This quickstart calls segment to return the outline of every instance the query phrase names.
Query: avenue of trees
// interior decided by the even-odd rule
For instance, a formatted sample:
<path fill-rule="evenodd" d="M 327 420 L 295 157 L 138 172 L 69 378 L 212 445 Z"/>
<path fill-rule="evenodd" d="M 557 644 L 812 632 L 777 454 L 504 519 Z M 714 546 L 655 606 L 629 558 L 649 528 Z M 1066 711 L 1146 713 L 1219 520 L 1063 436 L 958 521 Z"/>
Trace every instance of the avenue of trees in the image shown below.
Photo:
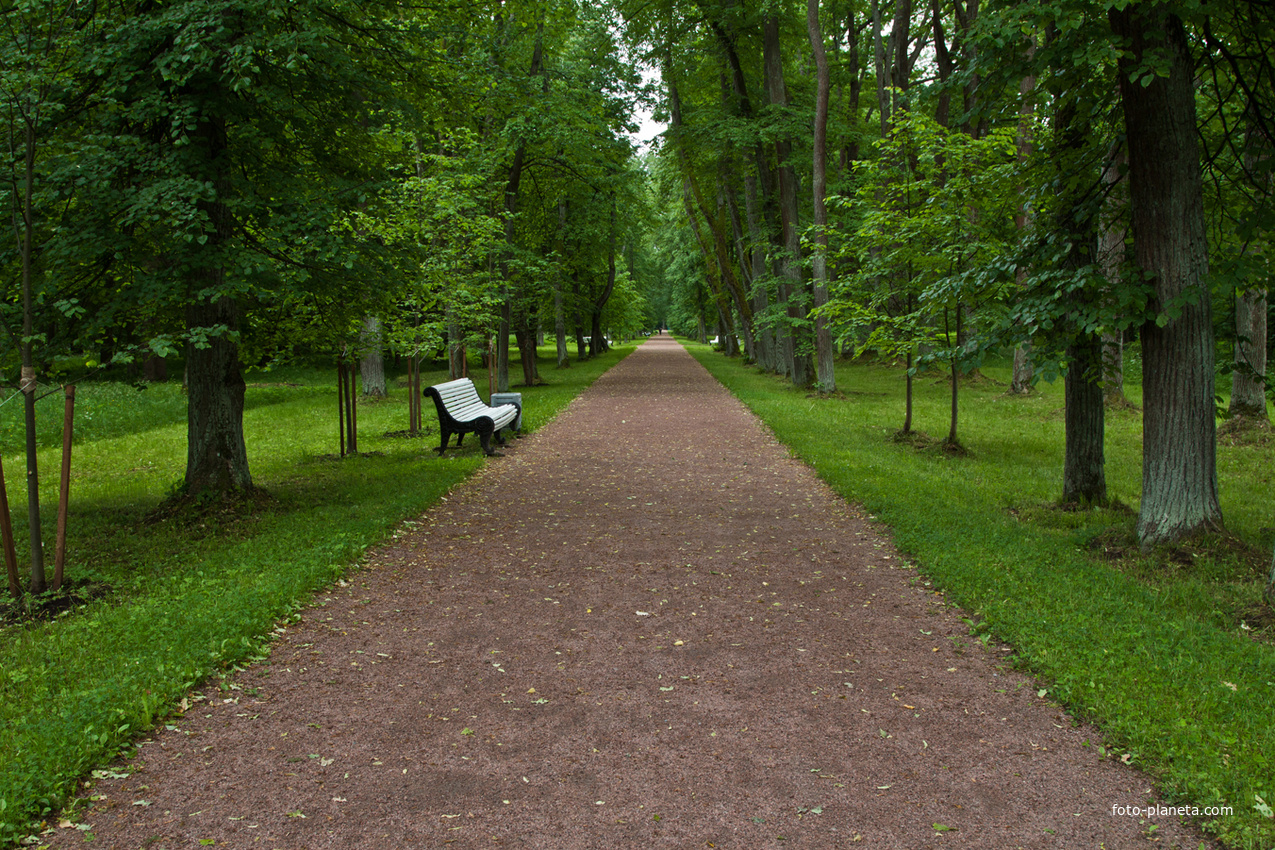
<path fill-rule="evenodd" d="M 605 348 L 607 335 L 635 334 L 648 324 L 636 279 L 649 200 L 629 131 L 641 78 L 622 58 L 613 11 L 556 0 L 445 0 L 426 4 L 361 0 L 19 0 L 0 4 L 0 84 L 10 237 L 0 245 L 5 287 L 0 309 L 5 381 L 26 405 L 32 561 L 28 589 L 45 590 L 33 424 L 36 399 L 106 367 L 161 378 L 166 356 L 183 355 L 189 405 L 184 497 L 198 501 L 246 493 L 254 487 L 243 437 L 244 369 L 304 354 L 334 358 L 346 376 L 363 367 L 365 390 L 384 391 L 381 357 L 450 357 L 455 375 L 465 371 L 464 352 L 485 353 L 494 337 L 500 390 L 509 389 L 509 338 L 522 349 L 523 382 L 539 381 L 531 349 L 545 332 L 557 336 L 560 367 Z"/>
<path fill-rule="evenodd" d="M 1139 537 L 1147 547 L 1222 526 L 1215 458 L 1218 376 L 1229 382 L 1229 416 L 1266 425 L 1268 292 L 1275 128 L 1274 12 L 1268 2 L 1069 0 L 1047 4 L 968 0 L 641 0 L 597 4 L 558 0 L 14 0 L 0 4 L 0 86 L 11 235 L 0 247 L 5 382 L 26 406 L 32 591 L 44 589 L 34 427 L 35 399 L 107 366 L 159 377 L 169 356 L 182 354 L 190 403 L 183 497 L 202 500 L 252 491 L 242 424 L 245 368 L 316 353 L 337 361 L 345 400 L 361 370 L 365 392 L 384 392 L 381 357 L 447 357 L 454 375 L 464 373 L 467 353 L 489 352 L 499 391 L 540 380 L 533 347 L 554 338 L 558 368 L 606 348 L 608 335 L 630 335 L 668 320 L 801 385 L 835 393 L 834 355 L 867 351 L 951 375 L 950 445 L 959 446 L 959 383 L 988 356 L 1014 352 L 1016 390 L 1061 374 L 1067 393 L 1064 498 L 1081 503 L 1104 503 L 1103 408 L 1120 398 L 1125 341 L 1140 343 L 1145 441 Z M 631 139 L 635 109 L 649 96 L 668 128 L 654 152 L 641 154 Z M 510 376 L 511 344 L 521 351 L 522 376 Z M 910 383 L 901 429 L 913 428 Z"/>
<path fill-rule="evenodd" d="M 978 369 L 985 356 L 1015 354 L 1014 391 L 1029 392 L 1033 381 L 1063 376 L 1067 398 L 1063 499 L 1088 505 L 1107 501 L 1102 434 L 1105 405 L 1122 402 L 1124 342 L 1137 341 L 1142 359 L 1144 468 L 1138 535 L 1145 548 L 1222 527 L 1215 456 L 1219 398 L 1230 395 L 1224 416 L 1268 428 L 1266 355 L 1275 141 L 1275 12 L 1267 2 L 1072 0 L 1047 4 L 976 0 L 828 0 L 786 4 L 751 0 L 623 1 L 627 35 L 648 65 L 661 73 L 668 130 L 654 167 L 670 312 L 679 330 L 721 337 L 728 354 L 738 342 L 748 359 L 801 385 L 834 392 L 833 354 L 873 352 L 917 368 L 939 367 L 951 376 L 952 400 L 947 443 L 958 446 L 959 378 Z M 913 428 L 910 381 L 901 430 Z"/>

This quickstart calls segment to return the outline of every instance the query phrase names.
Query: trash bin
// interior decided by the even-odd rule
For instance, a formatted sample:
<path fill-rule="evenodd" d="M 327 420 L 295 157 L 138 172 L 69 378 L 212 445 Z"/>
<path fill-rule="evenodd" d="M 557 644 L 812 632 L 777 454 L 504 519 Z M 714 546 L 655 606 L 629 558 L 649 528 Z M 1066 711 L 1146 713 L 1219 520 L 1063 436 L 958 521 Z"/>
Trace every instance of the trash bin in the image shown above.
<path fill-rule="evenodd" d="M 506 427 L 511 430 L 520 432 L 521 428 L 522 402 L 522 397 L 521 393 L 492 393 L 490 399 L 490 406 L 494 408 L 506 404 L 514 404 L 518 406 L 519 412 L 516 418 Z"/>

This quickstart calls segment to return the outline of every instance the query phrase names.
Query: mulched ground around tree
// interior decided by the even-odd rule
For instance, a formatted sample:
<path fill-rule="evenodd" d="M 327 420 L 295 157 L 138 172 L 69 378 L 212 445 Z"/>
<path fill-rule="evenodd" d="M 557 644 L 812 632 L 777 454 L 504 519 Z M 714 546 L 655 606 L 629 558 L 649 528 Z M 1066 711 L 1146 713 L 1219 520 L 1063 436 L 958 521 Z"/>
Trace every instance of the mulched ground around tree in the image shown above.
<path fill-rule="evenodd" d="M 952 606 L 904 562 L 878 527 L 833 494 L 671 339 L 655 338 L 601 378 L 553 423 L 521 441 L 371 557 L 368 566 L 326 594 L 283 632 L 269 661 L 193 698 L 185 716 L 143 743 L 126 777 L 97 782 L 103 802 L 79 816 L 98 847 L 121 848 L 597 848 L 828 848 L 1199 847 L 1204 838 L 1175 818 L 1116 816 L 1112 809 L 1155 803 L 1148 777 L 1097 754 L 1098 734 L 1037 695 L 1038 685 L 1010 669 L 1008 648 L 972 639 Z M 68 826 L 47 837 L 56 847 L 83 847 L 86 833 Z"/>

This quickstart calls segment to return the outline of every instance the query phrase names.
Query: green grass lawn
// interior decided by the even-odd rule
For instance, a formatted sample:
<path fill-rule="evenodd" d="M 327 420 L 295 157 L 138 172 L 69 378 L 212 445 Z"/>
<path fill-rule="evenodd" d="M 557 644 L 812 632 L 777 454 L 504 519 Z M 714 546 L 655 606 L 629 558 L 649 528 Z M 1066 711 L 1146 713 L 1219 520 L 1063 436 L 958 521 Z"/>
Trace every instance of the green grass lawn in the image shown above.
<path fill-rule="evenodd" d="M 1225 523 L 1238 542 L 1203 542 L 1141 557 L 1134 542 L 1133 528 L 1140 491 L 1141 422 L 1136 408 L 1108 414 L 1105 470 L 1111 494 L 1124 508 L 1069 512 L 1058 508 L 1063 460 L 1063 403 L 1061 386 L 1044 386 L 1028 397 L 1007 396 L 1007 370 L 992 368 L 962 389 L 959 438 L 969 454 L 946 454 L 938 444 L 947 435 L 949 388 L 938 374 L 918 376 L 914 426 L 938 438 L 921 447 L 892 440 L 904 417 L 904 372 L 876 363 L 839 363 L 836 397 L 815 397 L 699 345 L 688 345 L 693 354 L 774 430 L 777 436 L 845 498 L 859 503 L 891 528 L 898 544 L 925 576 L 968 612 L 973 631 L 1013 645 L 1016 660 L 1076 716 L 1099 724 L 1107 739 L 1105 755 L 1131 763 L 1155 776 L 1164 795 L 1178 805 L 1233 807 L 1232 816 L 1201 820 L 1232 847 L 1272 850 L 1275 839 L 1275 656 L 1272 612 L 1260 602 L 1275 521 L 1274 442 L 1219 446 L 1219 478 Z M 1137 384 L 1128 387 L 1131 402 L 1141 401 Z"/>
<path fill-rule="evenodd" d="M 486 461 L 474 436 L 440 460 L 432 450 L 438 441 L 434 407 L 427 399 L 423 417 L 430 433 L 417 439 L 391 435 L 407 430 L 407 395 L 402 376 L 394 375 L 389 399 L 359 406 L 359 455 L 338 459 L 335 370 L 293 367 L 249 375 L 244 427 L 254 482 L 267 496 L 248 505 L 174 517 L 156 511 L 183 478 L 185 458 L 185 398 L 177 381 L 140 389 L 113 382 L 84 383 L 78 389 L 66 576 L 83 597 L 55 616 L 30 619 L 10 605 L 0 626 L 0 846 L 20 839 L 71 796 L 77 779 L 138 737 L 205 676 L 264 655 L 278 623 L 289 618 L 319 589 L 349 571 L 366 549 L 418 514 Z M 541 352 L 542 386 L 523 388 L 524 432 L 541 427 L 604 371 L 633 349 L 623 345 L 607 355 L 558 371 L 550 351 Z M 29 563 L 20 398 L 0 407 L 0 440 L 21 564 Z M 51 576 L 63 404 L 59 393 L 40 404 L 41 445 L 40 463 L 48 571 Z M 445 372 L 424 372 L 424 386 L 446 380 Z M 487 372 L 472 370 L 482 396 L 488 388 Z"/>

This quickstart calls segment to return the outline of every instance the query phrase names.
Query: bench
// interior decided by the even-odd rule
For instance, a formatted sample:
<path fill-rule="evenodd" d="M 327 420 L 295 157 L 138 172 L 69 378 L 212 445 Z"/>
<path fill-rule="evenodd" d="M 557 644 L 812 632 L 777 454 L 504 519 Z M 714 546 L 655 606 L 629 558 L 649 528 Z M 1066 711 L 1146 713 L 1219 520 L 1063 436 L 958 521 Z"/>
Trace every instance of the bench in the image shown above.
<path fill-rule="evenodd" d="M 489 456 L 497 455 L 491 444 L 493 436 L 499 444 L 505 444 L 501 431 L 515 421 L 521 412 L 517 404 L 505 404 L 492 408 L 481 400 L 472 379 L 463 378 L 429 387 L 424 391 L 424 395 L 431 397 L 436 405 L 440 428 L 441 442 L 437 452 L 441 456 L 445 450 L 452 434 L 457 434 L 457 448 L 461 445 L 465 433 L 475 433 L 479 435 L 484 452 Z"/>

